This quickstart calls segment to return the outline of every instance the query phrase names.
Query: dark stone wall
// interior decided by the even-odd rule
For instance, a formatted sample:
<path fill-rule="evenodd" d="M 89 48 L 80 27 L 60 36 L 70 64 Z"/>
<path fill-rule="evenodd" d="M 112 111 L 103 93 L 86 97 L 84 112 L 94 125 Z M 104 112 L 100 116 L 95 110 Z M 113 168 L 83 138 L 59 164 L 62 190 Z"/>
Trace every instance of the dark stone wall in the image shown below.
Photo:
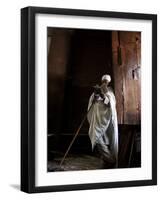
<path fill-rule="evenodd" d="M 48 35 L 50 38 L 50 47 L 48 53 L 48 95 L 47 93 L 48 101 L 48 133 L 60 133 L 61 126 L 60 122 L 62 121 L 62 116 L 64 100 L 64 94 L 67 72 L 67 67 L 69 59 L 72 32 L 70 31 L 66 31 L 62 29 L 59 30 L 55 29 L 48 29 Z"/>

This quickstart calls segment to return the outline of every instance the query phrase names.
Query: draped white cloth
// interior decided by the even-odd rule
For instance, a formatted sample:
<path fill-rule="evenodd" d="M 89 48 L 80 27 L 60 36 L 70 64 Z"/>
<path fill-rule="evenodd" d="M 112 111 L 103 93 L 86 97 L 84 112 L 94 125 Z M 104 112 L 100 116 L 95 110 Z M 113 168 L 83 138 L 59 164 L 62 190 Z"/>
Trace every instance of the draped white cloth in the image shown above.
<path fill-rule="evenodd" d="M 91 109 L 88 113 L 87 117 L 89 124 L 89 132 L 88 132 L 91 142 L 92 146 L 92 150 L 93 150 L 96 143 L 99 142 L 99 143 L 104 142 L 105 144 L 110 146 L 110 150 L 112 155 L 115 157 L 117 163 L 118 159 L 118 125 L 117 121 L 116 102 L 115 97 L 113 92 L 111 88 L 109 87 L 108 86 L 106 93 L 104 93 L 105 97 L 104 101 L 100 96 L 98 99 L 92 106 L 92 104 L 94 97 L 94 92 L 90 97 L 88 106 L 88 110 Z"/>

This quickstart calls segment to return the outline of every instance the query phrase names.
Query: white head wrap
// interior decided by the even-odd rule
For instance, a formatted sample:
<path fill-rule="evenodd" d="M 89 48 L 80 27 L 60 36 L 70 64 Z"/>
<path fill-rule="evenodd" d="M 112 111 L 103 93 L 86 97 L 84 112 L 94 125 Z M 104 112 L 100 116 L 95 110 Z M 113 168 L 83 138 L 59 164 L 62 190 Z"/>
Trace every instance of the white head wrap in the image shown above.
<path fill-rule="evenodd" d="M 103 75 L 102 77 L 102 81 L 105 80 L 107 80 L 109 83 L 111 80 L 111 76 L 109 75 Z"/>

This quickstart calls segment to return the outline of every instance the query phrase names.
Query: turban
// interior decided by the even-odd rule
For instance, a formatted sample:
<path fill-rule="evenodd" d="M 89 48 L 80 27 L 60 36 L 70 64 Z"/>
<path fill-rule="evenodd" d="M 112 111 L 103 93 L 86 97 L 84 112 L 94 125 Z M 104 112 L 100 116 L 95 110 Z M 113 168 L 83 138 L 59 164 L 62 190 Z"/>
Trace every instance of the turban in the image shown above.
<path fill-rule="evenodd" d="M 111 76 L 109 75 L 103 75 L 102 77 L 102 81 L 105 80 L 107 80 L 109 83 L 111 80 Z"/>

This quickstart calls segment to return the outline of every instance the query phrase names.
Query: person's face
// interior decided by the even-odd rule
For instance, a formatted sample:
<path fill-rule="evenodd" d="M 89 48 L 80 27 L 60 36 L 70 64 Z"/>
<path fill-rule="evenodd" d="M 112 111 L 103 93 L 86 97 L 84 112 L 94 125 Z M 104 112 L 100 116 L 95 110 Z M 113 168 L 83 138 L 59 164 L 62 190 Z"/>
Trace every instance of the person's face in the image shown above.
<path fill-rule="evenodd" d="M 107 86 L 109 85 L 109 81 L 108 80 L 104 80 L 101 82 Z"/>

